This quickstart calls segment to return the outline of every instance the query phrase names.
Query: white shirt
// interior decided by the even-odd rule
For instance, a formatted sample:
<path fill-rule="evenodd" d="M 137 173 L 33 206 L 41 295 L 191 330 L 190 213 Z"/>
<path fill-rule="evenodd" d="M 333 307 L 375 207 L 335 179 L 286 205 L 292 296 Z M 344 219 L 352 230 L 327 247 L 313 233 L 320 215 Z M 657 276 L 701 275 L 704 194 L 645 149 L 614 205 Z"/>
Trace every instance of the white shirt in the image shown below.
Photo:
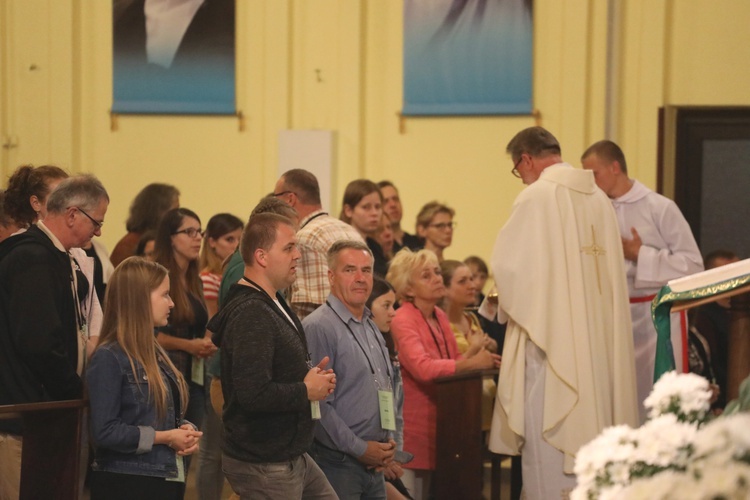
<path fill-rule="evenodd" d="M 169 68 L 171 65 L 182 40 L 193 18 L 205 0 L 145 0 L 144 9 L 146 20 L 146 29 L 147 37 L 146 44 L 147 58 L 148 62 Z"/>
<path fill-rule="evenodd" d="M 641 239 L 643 245 L 639 252 L 637 263 L 627 260 L 625 262 L 629 293 L 632 298 L 654 294 L 670 280 L 703 271 L 702 257 L 688 224 L 676 204 L 671 200 L 649 189 L 635 179 L 631 188 L 628 192 L 612 201 L 622 238 L 633 239 L 631 228 L 635 228 Z"/>

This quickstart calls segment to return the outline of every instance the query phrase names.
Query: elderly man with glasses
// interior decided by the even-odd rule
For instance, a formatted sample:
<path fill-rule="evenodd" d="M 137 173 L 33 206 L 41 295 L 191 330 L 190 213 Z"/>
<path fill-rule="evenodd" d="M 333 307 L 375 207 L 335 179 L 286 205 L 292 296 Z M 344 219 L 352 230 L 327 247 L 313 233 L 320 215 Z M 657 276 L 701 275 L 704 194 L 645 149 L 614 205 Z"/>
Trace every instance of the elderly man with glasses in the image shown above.
<path fill-rule="evenodd" d="M 488 302 L 482 306 L 483 313 L 497 312 L 501 322 L 508 321 L 489 447 L 496 453 L 515 455 L 521 453 L 524 488 L 528 499 L 564 498 L 576 485 L 573 466 L 577 450 L 609 426 L 621 424 L 636 425 L 638 420 L 630 317 L 622 261 L 622 246 L 613 210 L 605 194 L 596 186 L 593 174 L 562 162 L 559 143 L 552 134 L 540 127 L 531 127 L 518 133 L 506 147 L 514 166 L 513 171 L 528 186 L 515 200 L 510 217 L 498 235 L 491 262 L 498 291 L 498 308 L 494 312 Z"/>
<path fill-rule="evenodd" d="M 25 232 L 7 239 L 0 246 L 0 405 L 5 405 L 74 399 L 82 397 L 82 373 L 86 357 L 87 325 L 81 306 L 81 298 L 95 291 L 87 289 L 88 283 L 68 251 L 73 248 L 82 246 L 94 236 L 100 236 L 109 202 L 108 194 L 100 182 L 92 176 L 83 175 L 64 179 L 48 197 L 46 217 Z M 0 419 L 0 498 L 18 498 L 19 492 L 23 431 L 20 419 Z"/>

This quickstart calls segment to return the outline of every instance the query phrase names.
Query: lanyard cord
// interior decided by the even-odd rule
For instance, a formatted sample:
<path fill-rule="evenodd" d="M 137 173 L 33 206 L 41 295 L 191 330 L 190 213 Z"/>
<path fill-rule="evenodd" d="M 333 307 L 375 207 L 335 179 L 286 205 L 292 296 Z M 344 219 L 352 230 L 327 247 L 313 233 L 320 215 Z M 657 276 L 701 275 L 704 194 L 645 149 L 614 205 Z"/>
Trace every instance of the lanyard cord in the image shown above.
<path fill-rule="evenodd" d="M 434 342 L 438 350 L 441 359 L 450 359 L 450 354 L 445 336 L 445 335 L 435 314 L 433 310 L 432 316 L 436 321 L 437 326 L 443 339 L 443 343 L 445 348 L 446 358 L 443 358 L 443 354 L 434 331 L 428 320 L 420 312 L 420 316 L 423 318 L 429 329 Z"/>
<path fill-rule="evenodd" d="M 72 255 L 68 252 L 71 268 L 71 287 L 75 306 L 77 337 L 76 337 L 78 348 L 78 357 L 76 367 L 76 371 L 79 376 L 82 376 L 86 369 L 87 359 L 87 350 L 88 334 L 86 330 L 86 319 L 83 313 L 78 292 L 78 273 L 81 267 Z M 88 294 L 96 293 L 92 286 Z"/>
<path fill-rule="evenodd" d="M 302 343 L 304 347 L 306 354 L 306 360 L 310 366 L 311 361 L 311 355 L 309 351 L 304 333 L 299 330 L 292 320 L 292 325 L 298 337 Z M 274 299 L 259 285 L 255 282 L 249 278 L 243 275 L 242 279 L 274 302 Z M 289 315 L 289 320 L 291 320 L 291 315 Z M 280 300 L 278 304 L 281 304 Z"/>
<path fill-rule="evenodd" d="M 82 310 L 78 293 L 78 279 L 77 270 L 80 270 L 80 266 L 72 255 L 68 254 L 71 262 L 71 286 L 74 297 L 77 326 L 80 329 L 87 324 Z M 92 293 L 91 289 L 88 293 Z"/>
<path fill-rule="evenodd" d="M 322 212 L 315 215 L 306 221 L 300 228 L 301 229 L 308 225 L 311 221 L 317 218 L 322 216 L 329 215 L 327 212 Z"/>
<path fill-rule="evenodd" d="M 357 338 L 353 331 L 346 321 L 335 311 L 327 299 L 326 304 L 345 326 L 352 336 L 357 344 L 359 346 L 368 362 L 371 370 L 372 375 L 375 376 L 375 371 L 373 365 L 364 348 Z M 381 354 L 383 357 L 386 368 L 387 375 L 390 381 L 391 377 L 390 370 L 388 366 L 388 362 L 386 356 L 383 351 L 381 346 Z M 363 326 L 365 329 L 365 335 L 366 333 L 366 321 L 364 321 Z"/>

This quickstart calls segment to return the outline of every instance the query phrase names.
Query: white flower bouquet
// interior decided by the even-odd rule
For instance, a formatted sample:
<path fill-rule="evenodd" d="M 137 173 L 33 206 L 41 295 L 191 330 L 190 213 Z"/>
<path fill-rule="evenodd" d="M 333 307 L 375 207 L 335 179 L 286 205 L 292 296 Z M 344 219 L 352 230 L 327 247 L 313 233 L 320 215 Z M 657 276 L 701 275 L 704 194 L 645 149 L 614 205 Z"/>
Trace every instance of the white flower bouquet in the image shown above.
<path fill-rule="evenodd" d="M 736 413 L 708 422 L 711 393 L 708 381 L 694 374 L 678 374 L 671 372 L 664 375 L 655 385 L 651 394 L 644 403 L 649 412 L 649 419 L 641 428 L 633 429 L 627 426 L 617 426 L 606 429 L 596 438 L 578 450 L 575 468 L 578 484 L 570 496 L 574 500 L 613 499 L 743 499 L 750 498 L 750 413 Z M 746 391 L 750 396 L 750 382 L 746 381 Z"/>

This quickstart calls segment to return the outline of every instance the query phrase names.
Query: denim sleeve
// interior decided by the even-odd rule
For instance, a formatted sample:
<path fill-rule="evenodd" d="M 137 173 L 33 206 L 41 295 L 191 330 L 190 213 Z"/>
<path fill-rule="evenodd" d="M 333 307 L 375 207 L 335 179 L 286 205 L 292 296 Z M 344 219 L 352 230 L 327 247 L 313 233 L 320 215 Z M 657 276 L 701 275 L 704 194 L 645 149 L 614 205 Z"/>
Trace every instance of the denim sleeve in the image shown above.
<path fill-rule="evenodd" d="M 123 375 L 118 362 L 114 355 L 108 349 L 97 349 L 90 362 L 86 375 L 89 393 L 90 405 L 91 434 L 96 447 L 108 449 L 123 453 L 144 453 L 152 450 L 154 432 L 141 432 L 140 427 L 132 423 L 124 421 L 121 414 L 121 404 L 123 396 Z"/>

